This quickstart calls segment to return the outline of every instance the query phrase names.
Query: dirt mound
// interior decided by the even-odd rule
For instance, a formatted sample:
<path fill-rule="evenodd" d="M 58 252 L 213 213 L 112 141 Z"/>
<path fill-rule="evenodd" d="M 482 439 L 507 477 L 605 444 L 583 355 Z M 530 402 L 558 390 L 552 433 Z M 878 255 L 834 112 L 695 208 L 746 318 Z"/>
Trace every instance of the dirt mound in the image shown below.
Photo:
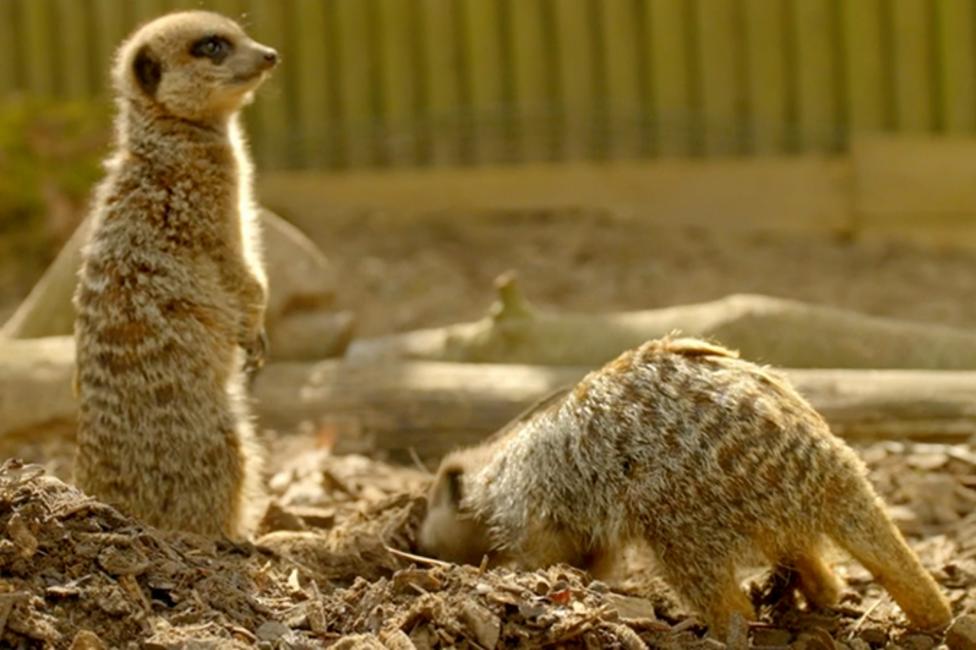
<path fill-rule="evenodd" d="M 244 647 L 291 648 L 332 646 L 341 648 L 514 647 L 717 647 L 636 552 L 613 588 L 565 565 L 531 573 L 454 566 L 409 556 L 425 504 L 420 494 L 427 479 L 423 473 L 354 456 L 339 457 L 307 448 L 280 466 L 270 482 L 271 500 L 255 544 L 218 543 L 187 534 L 166 533 L 141 525 L 33 466 L 9 460 L 0 471 L 0 646 L 78 648 L 121 647 Z M 970 446 L 885 444 L 862 448 L 876 483 L 904 529 L 919 541 L 913 545 L 949 595 L 957 614 L 976 610 L 976 458 Z M 737 630 L 739 641 L 780 646 L 799 641 L 807 647 L 879 647 L 891 642 L 915 650 L 929 650 L 943 639 L 905 629 L 903 616 L 883 591 L 858 565 L 843 563 L 837 569 L 850 585 L 839 608 L 829 611 L 810 611 L 796 598 L 790 573 L 763 573 L 748 586 L 763 621 Z M 950 647 L 965 647 L 971 616 L 958 622 Z"/>

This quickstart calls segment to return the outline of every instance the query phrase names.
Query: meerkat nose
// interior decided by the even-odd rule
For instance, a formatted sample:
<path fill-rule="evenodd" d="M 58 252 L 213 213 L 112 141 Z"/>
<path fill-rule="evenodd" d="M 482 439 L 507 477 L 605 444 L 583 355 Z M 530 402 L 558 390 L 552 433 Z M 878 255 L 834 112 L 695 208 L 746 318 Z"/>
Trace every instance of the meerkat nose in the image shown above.
<path fill-rule="evenodd" d="M 276 50 L 269 48 L 267 48 L 264 53 L 263 58 L 269 68 L 277 64 L 279 56 Z"/>

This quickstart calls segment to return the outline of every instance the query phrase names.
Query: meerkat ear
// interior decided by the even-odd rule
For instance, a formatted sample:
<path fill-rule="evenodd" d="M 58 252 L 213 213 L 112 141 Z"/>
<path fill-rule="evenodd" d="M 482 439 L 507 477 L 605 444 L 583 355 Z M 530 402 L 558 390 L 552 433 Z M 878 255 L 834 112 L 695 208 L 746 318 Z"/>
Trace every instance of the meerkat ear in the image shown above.
<path fill-rule="evenodd" d="M 461 479 L 463 475 L 463 470 L 457 467 L 448 469 L 445 473 L 444 477 L 447 496 L 451 504 L 456 507 L 459 506 L 463 496 L 462 491 L 462 484 Z"/>
<path fill-rule="evenodd" d="M 154 96 L 160 82 L 162 74 L 162 68 L 160 62 L 154 58 L 149 50 L 148 46 L 142 46 L 135 55 L 133 66 L 133 70 L 136 79 L 140 86 L 147 95 Z"/>

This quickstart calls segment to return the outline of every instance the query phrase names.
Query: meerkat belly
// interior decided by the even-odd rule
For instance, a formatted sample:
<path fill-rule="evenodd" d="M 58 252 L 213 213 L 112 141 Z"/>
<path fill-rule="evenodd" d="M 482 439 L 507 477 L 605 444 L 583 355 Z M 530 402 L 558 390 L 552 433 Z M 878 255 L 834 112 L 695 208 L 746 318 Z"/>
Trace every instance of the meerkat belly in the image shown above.
<path fill-rule="evenodd" d="M 77 300 L 78 376 L 83 416 L 95 418 L 84 423 L 102 429 L 117 429 L 121 434 L 145 437 L 151 432 L 160 433 L 198 428 L 214 417 L 234 369 L 236 355 L 233 314 L 228 307 L 217 304 L 202 304 L 196 296 L 214 295 L 191 285 L 176 291 L 173 270 L 143 268 L 140 274 L 97 272 L 113 265 L 95 262 L 83 277 Z"/>

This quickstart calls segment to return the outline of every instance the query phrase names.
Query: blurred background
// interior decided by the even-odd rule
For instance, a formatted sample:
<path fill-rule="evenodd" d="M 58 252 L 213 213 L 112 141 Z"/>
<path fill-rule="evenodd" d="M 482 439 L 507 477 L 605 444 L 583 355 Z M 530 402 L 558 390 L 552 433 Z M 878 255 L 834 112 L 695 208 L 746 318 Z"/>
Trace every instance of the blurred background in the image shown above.
<path fill-rule="evenodd" d="M 111 103 L 105 79 L 114 48 L 136 24 L 172 9 L 209 8 L 238 18 L 257 39 L 279 49 L 284 61 L 246 113 L 264 203 L 304 229 L 338 266 L 341 302 L 359 311 L 362 331 L 375 333 L 473 317 L 490 301 L 492 277 L 509 268 L 520 270 L 527 292 L 542 303 L 587 310 L 649 307 L 752 291 L 855 307 L 864 311 L 965 325 L 976 322 L 976 311 L 962 303 L 973 289 L 971 256 L 976 205 L 976 0 L 62 0 L 0 0 L 0 316 L 10 312 L 79 221 L 110 139 Z"/>

